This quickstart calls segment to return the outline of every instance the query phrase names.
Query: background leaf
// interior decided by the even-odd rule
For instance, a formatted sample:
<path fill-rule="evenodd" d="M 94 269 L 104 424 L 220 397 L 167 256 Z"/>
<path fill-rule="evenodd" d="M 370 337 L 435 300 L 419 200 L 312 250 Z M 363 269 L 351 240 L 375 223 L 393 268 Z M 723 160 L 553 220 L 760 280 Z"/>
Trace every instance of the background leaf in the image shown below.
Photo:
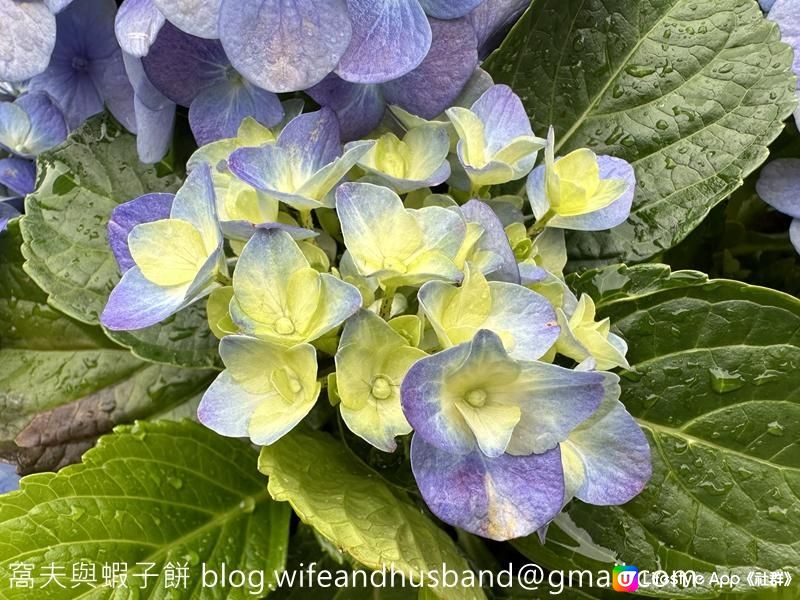
<path fill-rule="evenodd" d="M 98 436 L 109 431 L 118 423 L 128 423 L 138 418 L 193 415 L 199 396 L 209 384 L 216 372 L 207 370 L 186 369 L 144 362 L 107 338 L 101 328 L 77 321 L 59 312 L 47 304 L 45 295 L 22 270 L 21 239 L 18 224 L 12 223 L 0 237 L 0 398 L 0 453 L 18 462 L 23 472 L 55 469 L 78 460 L 83 452 L 94 444 Z"/>
<path fill-rule="evenodd" d="M 76 320 L 91 324 L 99 324 L 99 318 L 111 290 L 119 279 L 119 270 L 107 241 L 107 223 L 114 208 L 145 193 L 175 191 L 181 182 L 175 175 L 159 176 L 155 167 L 141 164 L 138 159 L 135 136 L 123 131 L 105 115 L 90 120 L 70 137 L 65 144 L 38 157 L 38 189 L 26 198 L 26 213 L 21 225 L 24 241 L 25 270 L 48 295 L 47 303 Z M 208 331 L 203 309 L 196 307 L 166 322 L 138 332 L 111 334 L 113 338 L 147 360 L 194 367 L 210 367 L 218 364 L 217 339 Z M 193 335 L 186 333 L 196 327 Z"/>
<path fill-rule="evenodd" d="M 62 565 L 70 578 L 72 565 L 83 562 L 96 564 L 97 578 L 102 585 L 101 564 L 117 562 L 128 564 L 127 590 L 117 589 L 141 597 L 197 598 L 239 598 L 253 598 L 248 588 L 235 590 L 229 587 L 201 588 L 201 565 L 219 572 L 222 562 L 246 570 L 265 570 L 268 586 L 274 570 L 282 570 L 286 558 L 290 512 L 287 505 L 270 501 L 263 478 L 256 469 L 257 453 L 245 442 L 223 438 L 192 422 L 161 422 L 119 427 L 113 435 L 103 437 L 96 448 L 86 453 L 83 463 L 68 467 L 56 474 L 46 473 L 24 477 L 20 491 L 5 496 L 0 504 L 0 525 L 5 533 L 0 544 L 0 581 L 9 582 L 13 562 L 31 563 L 35 578 L 43 565 Z M 92 598 L 118 597 L 114 589 L 81 585 L 64 589 L 52 584 L 44 588 L 40 578 L 35 590 L 36 598 L 71 599 L 91 594 Z M 187 588 L 165 589 L 166 563 L 189 565 Z M 31 590 L 5 588 L 3 598 L 30 598 Z M 143 588 L 142 574 L 147 567 L 136 563 L 156 563 L 149 573 L 161 575 Z"/>
<path fill-rule="evenodd" d="M 785 294 L 732 281 L 707 281 L 697 272 L 670 273 L 666 266 L 648 265 L 637 267 L 609 267 L 573 278 L 576 289 L 594 295 L 601 316 L 608 317 L 628 342 L 631 371 L 622 374 L 623 401 L 646 432 L 653 451 L 654 475 L 642 495 L 621 507 L 593 507 L 574 501 L 549 530 L 546 547 L 529 537 L 516 544 L 526 555 L 553 568 L 564 565 L 605 568 L 615 560 L 637 565 L 641 569 L 693 569 L 704 573 L 729 570 L 745 577 L 752 569 L 797 571 L 800 564 L 800 335 L 800 300 Z M 705 586 L 692 590 L 658 590 L 661 596 L 718 597 L 720 592 Z"/>
<path fill-rule="evenodd" d="M 781 131 L 783 120 L 790 115 L 796 102 L 791 49 L 779 41 L 778 26 L 765 20 L 754 0 L 640 0 L 536 0 L 485 66 L 498 83 L 508 83 L 523 98 L 536 132 L 543 135 L 551 124 L 556 128 L 557 148 L 562 155 L 581 146 L 623 158 L 634 164 L 638 185 L 630 221 L 608 232 L 570 234 L 571 268 L 644 260 L 678 243 L 705 218 L 711 208 L 729 195 L 768 156 L 767 146 Z"/>
<path fill-rule="evenodd" d="M 289 502 L 302 520 L 356 561 L 372 569 L 392 566 L 408 576 L 419 578 L 425 571 L 440 571 L 444 564 L 460 573 L 470 568 L 452 540 L 401 491 L 392 487 L 357 459 L 338 441 L 325 433 L 296 430 L 272 445 L 262 448 L 258 468 L 269 477 L 269 491 L 274 499 Z M 479 588 L 439 588 L 432 591 L 440 598 L 458 600 L 486 597 Z"/>

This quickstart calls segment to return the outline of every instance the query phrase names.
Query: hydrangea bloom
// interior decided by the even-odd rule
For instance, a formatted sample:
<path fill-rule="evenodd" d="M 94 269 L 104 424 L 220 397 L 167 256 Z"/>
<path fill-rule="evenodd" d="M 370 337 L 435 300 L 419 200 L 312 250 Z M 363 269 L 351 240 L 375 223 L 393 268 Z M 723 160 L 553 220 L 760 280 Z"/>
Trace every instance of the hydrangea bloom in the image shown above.
<path fill-rule="evenodd" d="M 337 388 L 342 418 L 352 431 L 376 447 L 387 452 L 393 452 L 397 445 L 394 437 L 410 433 L 412 429 L 403 413 L 400 401 L 400 385 L 410 367 L 427 353 L 410 345 L 409 341 L 378 316 L 371 312 L 362 310 L 346 323 L 336 355 Z"/>
<path fill-rule="evenodd" d="M 337 119 L 332 111 L 323 108 L 319 111 L 298 116 L 287 124 L 274 144 L 268 143 L 256 148 L 242 148 L 230 155 L 229 169 L 241 179 L 271 197 L 303 212 L 308 212 L 314 209 L 333 206 L 334 200 L 330 193 L 352 167 L 372 147 L 372 142 L 363 142 L 352 145 L 343 151 Z"/>
<path fill-rule="evenodd" d="M 68 132 L 63 114 L 48 94 L 40 92 L 23 94 L 13 102 L 0 102 L 0 146 L 19 157 L 32 158 L 64 141 Z"/>
<path fill-rule="evenodd" d="M 206 296 L 209 327 L 218 338 L 225 368 L 205 394 L 198 411 L 199 420 L 222 435 L 250 438 L 255 444 L 273 444 L 310 414 L 325 383 L 328 400 L 339 411 L 344 438 L 355 436 L 382 452 L 394 452 L 409 433 L 412 471 L 426 504 L 443 521 L 496 540 L 541 532 L 571 498 L 601 504 L 625 502 L 640 491 L 650 475 L 649 446 L 640 428 L 619 402 L 618 377 L 605 370 L 625 365 L 625 343 L 611 332 L 609 320 L 595 321 L 595 307 L 587 295 L 577 300 L 562 278 L 566 257 L 563 228 L 544 228 L 551 215 L 528 230 L 522 197 L 494 197 L 488 182 L 523 176 L 533 165 L 540 143 L 518 116 L 519 100 L 504 86 L 491 86 L 454 119 L 466 129 L 396 109 L 375 140 L 360 140 L 342 147 L 336 115 L 330 107 L 298 116 L 289 104 L 285 121 L 270 129 L 251 116 L 243 119 L 234 133 L 201 147 L 189 162 L 189 178 L 177 197 L 154 193 L 117 208 L 108 233 L 124 277 L 110 297 L 102 322 L 113 328 L 149 325 Z M 556 206 L 564 194 L 592 199 L 603 185 L 597 160 L 555 162 L 551 144 L 546 167 L 558 175 Z M 466 186 L 481 190 L 481 200 L 452 189 L 460 174 L 449 170 L 477 144 L 486 161 L 462 165 L 461 178 L 474 177 Z M 444 182 L 449 172 L 452 197 L 429 189 Z M 210 48 L 208 40 L 191 40 L 192 46 Z M 235 264 L 232 281 L 227 278 L 228 264 Z"/>
<path fill-rule="evenodd" d="M 404 379 L 401 391 L 404 411 L 415 432 L 412 450 L 412 468 L 426 502 L 441 519 L 475 533 L 496 539 L 507 539 L 532 533 L 550 521 L 561 509 L 564 497 L 564 481 L 558 445 L 567 439 L 571 432 L 594 413 L 606 397 L 618 389 L 615 376 L 596 372 L 579 372 L 540 362 L 515 360 L 508 355 L 500 338 L 489 330 L 480 330 L 472 340 L 418 361 Z"/>
<path fill-rule="evenodd" d="M 133 112 L 133 92 L 125 71 L 122 53 L 114 33 L 114 23 L 116 8 L 115 0 L 76 0 L 57 17 L 58 32 L 51 60 L 46 70 L 32 79 L 29 85 L 31 91 L 43 91 L 49 93 L 62 109 L 70 128 L 76 128 L 88 118 L 103 111 L 105 105 L 123 125 L 130 130 L 135 131 L 135 120 Z"/>
<path fill-rule="evenodd" d="M 226 367 L 205 393 L 198 409 L 198 419 L 206 426 L 223 435 L 235 437 L 249 437 L 255 444 L 266 445 L 273 443 L 287 433 L 305 417 L 314 405 L 320 392 L 320 385 L 316 380 L 317 368 L 316 351 L 312 345 L 302 344 L 291 347 L 245 336 L 234 335 L 223 338 L 220 347 L 220 354 Z"/>
<path fill-rule="evenodd" d="M 474 189 L 508 182 L 524 177 L 533 168 L 538 150 L 544 147 L 544 141 L 534 136 L 525 110 L 520 100 L 508 86 L 496 85 L 485 92 L 469 109 L 454 107 L 447 110 L 447 114 L 455 127 L 459 140 L 457 148 L 459 162 L 466 172 Z"/>
<path fill-rule="evenodd" d="M 527 182 L 528 197 L 539 227 L 546 225 L 567 229 L 594 231 L 609 229 L 623 223 L 629 215 L 635 191 L 635 176 L 632 166 L 620 158 L 608 156 L 598 156 L 589 149 L 580 149 L 556 160 L 554 154 L 554 133 L 551 127 L 548 137 L 544 164 L 534 169 Z"/>
<path fill-rule="evenodd" d="M 778 211 L 792 217 L 793 221 L 790 226 L 790 238 L 796 250 L 800 254 L 800 197 L 798 197 L 798 189 L 800 189 L 800 159 L 793 159 L 780 159 L 773 161 L 764 167 L 756 186 L 757 191 L 760 197 Z"/>
<path fill-rule="evenodd" d="M 346 245 L 355 265 L 362 276 L 376 278 L 382 286 L 389 288 L 404 285 L 418 285 L 430 279 L 457 280 L 461 278 L 461 272 L 453 261 L 466 233 L 465 223 L 456 212 L 440 207 L 432 206 L 416 210 L 405 208 L 399 196 L 386 188 L 364 183 L 342 184 L 337 193 L 336 205 Z"/>
<path fill-rule="evenodd" d="M 127 228 L 117 226 L 114 215 L 108 229 L 112 245 L 126 245 L 133 262 L 113 291 L 101 316 L 101 322 L 111 330 L 130 330 L 144 328 L 159 322 L 184 307 L 209 294 L 217 284 L 217 275 L 228 275 L 222 246 L 223 240 L 217 219 L 213 185 L 208 168 L 194 170 L 172 201 L 168 219 L 159 214 L 157 220 L 149 219 L 153 198 L 147 196 L 137 199 L 133 210 L 140 213 L 139 222 L 129 230 L 126 241 L 119 240 Z M 155 202 L 157 211 L 164 206 L 164 195 L 160 195 Z M 118 255 L 124 255 L 124 251 L 118 251 Z"/>

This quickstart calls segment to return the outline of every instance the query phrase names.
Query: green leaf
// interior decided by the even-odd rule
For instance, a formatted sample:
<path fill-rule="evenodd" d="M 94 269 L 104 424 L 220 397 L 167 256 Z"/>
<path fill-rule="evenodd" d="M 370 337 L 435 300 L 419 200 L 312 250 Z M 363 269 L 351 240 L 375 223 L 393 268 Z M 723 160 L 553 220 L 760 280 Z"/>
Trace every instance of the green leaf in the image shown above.
<path fill-rule="evenodd" d="M 56 468 L 78 460 L 81 454 L 95 443 L 98 436 L 109 431 L 118 423 L 130 423 L 133 419 L 163 416 L 187 406 L 184 413 L 187 417 L 216 372 L 208 370 L 186 369 L 144 362 L 107 338 L 101 328 L 77 321 L 57 311 L 46 302 L 46 296 L 23 271 L 20 251 L 21 237 L 18 224 L 12 223 L 7 231 L 0 235 L 0 382 L 0 453 L 16 460 L 24 472 Z"/>
<path fill-rule="evenodd" d="M 654 477 L 641 495 L 622 507 L 594 507 L 574 501 L 550 529 L 545 547 L 530 537 L 516 544 L 527 555 L 553 568 L 607 568 L 615 560 L 637 565 L 641 569 L 692 569 L 705 573 L 731 571 L 745 577 L 752 569 L 800 571 L 800 317 L 800 300 L 778 292 L 733 281 L 707 281 L 699 272 L 671 272 L 663 265 L 646 265 L 638 267 L 609 267 L 572 278 L 577 290 L 595 295 L 600 316 L 610 318 L 615 328 L 629 342 L 631 371 L 622 373 L 622 400 L 647 434 L 653 453 Z M 692 590 L 659 589 L 661 596 L 718 597 L 721 592 L 706 585 Z M 745 583 L 735 591 L 749 591 Z"/>
<path fill-rule="evenodd" d="M 110 292 L 120 277 L 118 267 L 108 244 L 107 226 L 112 210 L 118 205 L 146 193 L 175 191 L 181 182 L 175 175 L 159 176 L 154 167 L 141 164 L 138 159 L 135 136 L 123 131 L 104 115 L 89 121 L 71 136 L 66 143 L 38 157 L 38 189 L 26 198 L 26 213 L 21 222 L 26 273 L 48 294 L 48 304 L 75 319 L 90 324 L 97 324 Z M 218 364 L 217 340 L 209 333 L 202 308 L 197 307 L 175 316 L 172 320 L 141 331 L 109 334 L 118 342 L 131 348 L 138 356 L 152 361 L 194 367 L 210 367 Z M 194 336 L 186 333 L 195 328 Z"/>
<path fill-rule="evenodd" d="M 537 132 L 543 134 L 551 124 L 556 128 L 557 148 L 562 154 L 581 147 L 623 158 L 635 165 L 638 186 L 630 221 L 606 233 L 571 233 L 569 247 L 573 267 L 644 260 L 679 242 L 706 217 L 711 208 L 729 195 L 768 156 L 767 146 L 777 135 L 796 104 L 791 48 L 779 41 L 778 25 L 765 20 L 754 0 L 536 0 L 485 66 L 498 83 L 507 83 L 522 97 Z"/>
<path fill-rule="evenodd" d="M 295 430 L 275 444 L 262 448 L 258 468 L 269 477 L 269 491 L 274 499 L 289 502 L 302 521 L 312 526 L 323 536 L 364 566 L 374 569 L 393 568 L 418 581 L 425 572 L 440 571 L 443 564 L 459 572 L 470 570 L 468 564 L 452 540 L 402 492 L 393 488 L 357 459 L 340 443 L 325 433 Z M 433 590 L 439 598 L 461 600 L 485 598 L 481 588 L 449 588 L 439 587 Z"/>
<path fill-rule="evenodd" d="M 9 582 L 14 562 L 32 564 L 34 577 L 40 577 L 42 567 L 52 564 L 63 567 L 65 590 L 54 584 L 43 587 L 44 579 L 39 579 L 33 594 L 41 599 L 112 598 L 124 592 L 134 597 L 144 596 L 180 598 L 204 598 L 252 598 L 250 587 L 236 590 L 224 585 L 202 588 L 201 567 L 219 572 L 224 562 L 229 569 L 264 570 L 266 586 L 273 581 L 274 570 L 282 570 L 286 558 L 290 512 L 287 506 L 270 500 L 265 488 L 265 481 L 256 470 L 257 453 L 246 443 L 221 437 L 192 422 L 161 422 L 119 427 L 85 455 L 81 464 L 68 467 L 57 473 L 43 473 L 23 478 L 20 491 L 4 496 L 0 508 L 0 526 L 4 534 L 0 543 L 0 581 Z M 83 585 L 71 586 L 72 564 L 95 563 L 98 584 L 102 584 L 103 563 L 127 563 L 127 590 Z M 167 564 L 189 566 L 187 588 L 165 589 Z M 10 600 L 31 598 L 30 589 L 10 589 L 5 583 L 2 597 Z M 161 578 L 142 579 L 141 575 L 147 571 Z"/>

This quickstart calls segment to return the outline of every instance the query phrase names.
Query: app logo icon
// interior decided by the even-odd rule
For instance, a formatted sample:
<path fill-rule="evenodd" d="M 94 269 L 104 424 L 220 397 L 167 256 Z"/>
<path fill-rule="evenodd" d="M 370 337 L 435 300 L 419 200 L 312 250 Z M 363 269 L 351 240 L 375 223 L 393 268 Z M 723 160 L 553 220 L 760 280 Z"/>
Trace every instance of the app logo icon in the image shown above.
<path fill-rule="evenodd" d="M 627 565 L 622 566 L 615 566 L 613 569 L 613 576 L 612 581 L 613 589 L 618 592 L 634 592 L 639 588 L 638 577 L 638 567 Z"/>

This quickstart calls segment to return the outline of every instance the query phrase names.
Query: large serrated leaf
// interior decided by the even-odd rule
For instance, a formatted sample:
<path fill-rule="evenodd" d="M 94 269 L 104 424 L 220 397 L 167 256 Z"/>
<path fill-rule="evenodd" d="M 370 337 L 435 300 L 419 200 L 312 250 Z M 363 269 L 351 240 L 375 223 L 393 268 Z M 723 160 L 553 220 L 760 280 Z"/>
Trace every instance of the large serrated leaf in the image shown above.
<path fill-rule="evenodd" d="M 521 95 L 537 132 L 544 133 L 551 124 L 556 127 L 557 149 L 562 153 L 582 147 L 623 158 L 634 164 L 638 185 L 630 221 L 606 233 L 571 233 L 569 244 L 573 267 L 644 260 L 679 242 L 704 219 L 711 208 L 729 195 L 768 156 L 767 146 L 779 133 L 796 102 L 791 48 L 779 41 L 778 26 L 765 20 L 754 0 L 536 0 L 498 50 L 486 63 L 496 82 L 509 84 Z"/>
<path fill-rule="evenodd" d="M 578 290 L 594 295 L 601 316 L 608 317 L 630 345 L 628 357 L 633 370 L 622 374 L 622 400 L 647 433 L 653 451 L 654 477 L 640 497 L 621 507 L 593 507 L 574 501 L 550 529 L 545 547 L 531 537 L 517 543 L 527 555 L 553 567 L 606 568 L 615 560 L 636 564 L 641 569 L 693 569 L 701 573 L 732 572 L 744 578 L 736 592 L 753 592 L 744 579 L 752 570 L 788 570 L 800 574 L 800 321 L 800 300 L 781 293 L 732 281 L 709 281 L 697 272 L 670 273 L 666 266 L 648 265 L 637 267 L 608 267 L 572 279 Z M 684 591 L 677 587 L 650 591 L 658 597 L 725 597 L 721 590 L 705 584 Z"/>
<path fill-rule="evenodd" d="M 4 585 L 3 597 L 10 600 L 31 598 L 52 599 L 132 597 L 143 598 L 253 598 L 258 589 L 247 584 L 236 589 L 224 584 L 204 588 L 200 569 L 220 571 L 223 562 L 231 569 L 257 570 L 265 572 L 265 587 L 274 581 L 274 572 L 282 570 L 286 558 L 290 512 L 287 506 L 270 501 L 265 480 L 256 470 L 257 453 L 245 442 L 223 438 L 192 422 L 161 422 L 119 427 L 114 434 L 101 438 L 97 447 L 86 454 L 81 464 L 68 467 L 59 472 L 33 475 L 23 479 L 20 491 L 4 496 L 0 506 L 0 526 L 4 534 L 0 543 L 0 582 L 10 582 L 13 563 L 31 564 L 35 583 L 34 590 Z M 126 588 L 103 587 L 102 564 L 127 564 Z M 95 587 L 70 582 L 73 564 L 95 564 Z M 174 575 L 177 566 L 188 567 L 186 586 L 167 587 L 168 562 Z M 46 579 L 40 575 L 51 563 L 61 568 L 63 588 L 55 584 L 43 585 Z M 145 572 L 159 576 L 155 578 L 141 577 Z"/>
<path fill-rule="evenodd" d="M 26 214 L 21 223 L 24 240 L 25 270 L 47 294 L 49 304 L 73 318 L 88 324 L 97 324 L 110 292 L 120 277 L 118 267 L 108 244 L 107 226 L 112 210 L 119 204 L 151 192 L 175 191 L 181 181 L 174 175 L 159 176 L 155 167 L 143 165 L 138 160 L 135 136 L 123 131 L 104 115 L 89 121 L 61 146 L 40 156 L 38 160 L 38 185 L 36 191 L 26 198 Z M 214 367 L 217 363 L 217 341 L 208 329 L 202 309 L 194 308 L 166 322 L 138 332 L 109 334 L 117 341 L 129 347 L 140 357 L 153 361 L 192 367 Z M 190 336 L 184 332 L 194 329 Z"/>
<path fill-rule="evenodd" d="M 468 564 L 451 539 L 402 492 L 393 488 L 358 460 L 347 449 L 327 434 L 295 430 L 275 444 L 262 448 L 258 468 L 269 477 L 269 491 L 274 499 L 289 502 L 300 518 L 358 562 L 373 569 L 393 568 L 418 581 L 425 572 L 441 572 L 443 565 L 460 573 L 470 570 Z M 457 600 L 486 598 L 480 588 L 446 587 L 439 585 L 432 590 L 439 598 Z"/>
<path fill-rule="evenodd" d="M 47 304 L 45 295 L 22 270 L 21 239 L 18 224 L 12 223 L 0 237 L 0 390 L 0 452 L 17 461 L 24 472 L 53 469 L 78 460 L 83 452 L 116 424 L 180 411 L 183 406 L 191 407 L 213 378 L 215 371 L 187 369 L 144 362 L 107 338 L 101 328 L 76 321 L 62 314 Z"/>

